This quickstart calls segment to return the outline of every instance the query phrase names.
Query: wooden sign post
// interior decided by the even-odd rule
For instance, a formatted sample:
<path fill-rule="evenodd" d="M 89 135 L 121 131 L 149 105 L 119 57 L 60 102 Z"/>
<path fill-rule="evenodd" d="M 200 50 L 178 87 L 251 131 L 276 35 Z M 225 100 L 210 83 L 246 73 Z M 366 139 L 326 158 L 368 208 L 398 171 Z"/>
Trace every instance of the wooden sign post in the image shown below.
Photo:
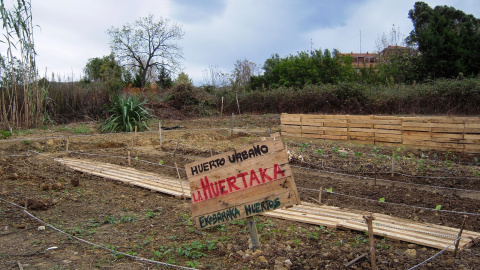
<path fill-rule="evenodd" d="M 235 150 L 217 155 L 185 165 L 191 191 L 192 203 L 191 207 L 192 217 L 195 221 L 197 228 L 201 229 L 240 219 L 251 217 L 268 211 L 300 204 L 300 200 L 288 161 L 287 155 L 280 137 L 276 137 Z"/>

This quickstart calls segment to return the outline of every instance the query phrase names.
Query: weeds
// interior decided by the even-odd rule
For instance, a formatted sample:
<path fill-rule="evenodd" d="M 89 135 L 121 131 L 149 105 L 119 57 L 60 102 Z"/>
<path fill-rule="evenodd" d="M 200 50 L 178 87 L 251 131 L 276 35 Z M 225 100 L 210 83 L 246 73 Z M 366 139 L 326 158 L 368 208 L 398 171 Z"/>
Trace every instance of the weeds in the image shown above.
<path fill-rule="evenodd" d="M 150 209 L 147 209 L 145 212 L 146 217 L 147 219 L 151 219 L 157 216 L 157 212 L 156 214 L 153 210 Z"/>
<path fill-rule="evenodd" d="M 9 131 L 0 130 L 0 139 L 6 139 L 10 137 L 13 134 Z"/>
<path fill-rule="evenodd" d="M 298 145 L 302 148 L 300 148 L 300 152 L 305 152 L 308 146 L 309 146 L 308 143 L 301 143 Z"/>
<path fill-rule="evenodd" d="M 105 218 L 103 223 L 106 224 L 111 224 L 128 223 L 132 223 L 137 221 L 136 217 L 132 214 L 128 215 L 124 215 L 122 214 L 119 219 L 117 219 L 114 217 L 107 215 Z"/>

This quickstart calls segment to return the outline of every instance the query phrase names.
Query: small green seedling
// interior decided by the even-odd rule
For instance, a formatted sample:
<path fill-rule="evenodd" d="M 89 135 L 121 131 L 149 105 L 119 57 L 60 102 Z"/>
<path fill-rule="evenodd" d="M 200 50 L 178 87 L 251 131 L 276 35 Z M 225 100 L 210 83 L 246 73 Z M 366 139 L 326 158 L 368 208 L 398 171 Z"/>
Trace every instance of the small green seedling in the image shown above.
<path fill-rule="evenodd" d="M 165 161 L 161 160 L 158 162 L 160 165 L 164 165 L 164 162 Z"/>
<path fill-rule="evenodd" d="M 329 188 L 325 188 L 325 191 L 331 193 L 333 192 L 333 188 L 331 187 Z"/>
<path fill-rule="evenodd" d="M 436 210 L 441 210 L 442 206 L 442 204 L 441 206 L 440 204 L 436 206 L 435 209 Z"/>
<path fill-rule="evenodd" d="M 322 149 L 318 149 L 317 151 L 316 149 L 316 153 L 320 155 L 323 155 L 323 153 Z"/>
<path fill-rule="evenodd" d="M 383 197 L 379 199 L 379 202 L 385 202 L 385 198 Z"/>
<path fill-rule="evenodd" d="M 308 143 L 300 143 L 299 146 L 301 147 L 300 150 L 302 152 L 304 152 L 308 146 Z"/>

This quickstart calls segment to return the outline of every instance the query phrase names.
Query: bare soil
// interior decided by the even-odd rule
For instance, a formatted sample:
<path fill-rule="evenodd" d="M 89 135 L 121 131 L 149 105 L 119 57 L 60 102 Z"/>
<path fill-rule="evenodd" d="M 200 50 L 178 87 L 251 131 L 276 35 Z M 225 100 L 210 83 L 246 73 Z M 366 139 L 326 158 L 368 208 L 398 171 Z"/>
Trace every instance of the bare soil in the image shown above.
<path fill-rule="evenodd" d="M 346 269 L 344 264 L 369 251 L 368 236 L 361 232 L 340 230 L 258 216 L 257 225 L 261 239 L 261 251 L 249 250 L 249 235 L 246 223 L 242 221 L 198 231 L 190 218 L 190 201 L 74 171 L 55 161 L 52 157 L 76 157 L 128 166 L 127 151 L 131 153 L 133 167 L 171 177 L 177 177 L 174 161 L 181 167 L 195 159 L 235 148 L 258 140 L 272 132 L 279 131 L 279 115 L 243 115 L 235 117 L 235 131 L 231 138 L 231 117 L 223 117 L 162 121 L 162 127 L 179 127 L 178 129 L 162 132 L 162 147 L 160 147 L 158 132 L 99 135 L 96 131 L 97 123 L 86 123 L 21 132 L 0 142 L 0 209 L 0 269 L 167 269 L 165 266 L 137 260 L 76 240 L 73 236 L 109 249 L 139 257 L 181 266 L 202 269 Z M 480 232 L 480 182 L 477 156 L 457 153 L 389 146 L 375 146 L 340 142 L 283 138 L 289 150 L 296 183 L 303 201 L 316 202 L 320 188 L 334 191 L 322 193 L 322 203 L 329 205 L 387 214 L 421 222 L 426 222 L 459 228 L 463 218 L 462 214 L 433 210 L 440 204 L 442 210 L 472 213 L 467 220 L 465 229 Z M 440 250 L 375 236 L 377 265 L 381 269 L 408 269 L 436 254 Z M 480 243 L 475 243 L 471 248 L 461 251 L 455 259 L 451 252 L 446 252 L 425 264 L 418 269 L 480 269 Z M 366 258 L 353 265 L 348 269 L 370 269 L 370 260 Z M 69 235 L 58 232 L 27 215 L 19 206 L 26 207 L 29 213 Z M 391 174 L 393 157 L 395 161 L 395 172 L 404 174 Z M 67 135 L 70 152 L 66 153 Z M 159 123 L 152 123 L 153 130 Z"/>

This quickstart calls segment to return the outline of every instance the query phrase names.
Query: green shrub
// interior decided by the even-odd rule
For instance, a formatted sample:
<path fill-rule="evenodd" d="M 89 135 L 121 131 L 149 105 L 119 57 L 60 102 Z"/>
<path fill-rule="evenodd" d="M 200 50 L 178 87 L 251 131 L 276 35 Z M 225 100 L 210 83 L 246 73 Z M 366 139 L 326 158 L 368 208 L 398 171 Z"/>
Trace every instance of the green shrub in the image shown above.
<path fill-rule="evenodd" d="M 107 111 L 111 113 L 111 115 L 105 122 L 102 126 L 101 131 L 104 132 L 129 132 L 134 131 L 136 126 L 138 131 L 142 131 L 145 129 L 150 130 L 146 121 L 149 118 L 153 117 L 148 110 L 144 107 L 147 101 L 146 99 L 140 99 L 139 97 L 132 95 L 128 97 L 125 95 L 120 95 L 115 97 L 109 110 Z"/>
<path fill-rule="evenodd" d="M 11 132 L 2 130 L 0 130 L 0 138 L 2 139 L 6 139 L 12 135 Z"/>

